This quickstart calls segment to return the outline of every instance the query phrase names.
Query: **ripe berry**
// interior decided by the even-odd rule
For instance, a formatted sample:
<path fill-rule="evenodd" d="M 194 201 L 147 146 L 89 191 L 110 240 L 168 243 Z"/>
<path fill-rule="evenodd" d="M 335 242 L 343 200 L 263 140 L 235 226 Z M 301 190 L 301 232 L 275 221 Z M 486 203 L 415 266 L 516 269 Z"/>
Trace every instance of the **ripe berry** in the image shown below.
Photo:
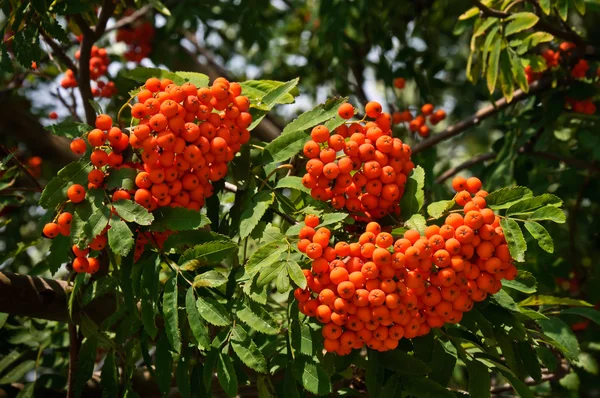
<path fill-rule="evenodd" d="M 68 188 L 67 193 L 67 197 L 74 203 L 78 203 L 82 201 L 85 197 L 85 191 L 84 187 L 78 184 L 73 184 Z"/>

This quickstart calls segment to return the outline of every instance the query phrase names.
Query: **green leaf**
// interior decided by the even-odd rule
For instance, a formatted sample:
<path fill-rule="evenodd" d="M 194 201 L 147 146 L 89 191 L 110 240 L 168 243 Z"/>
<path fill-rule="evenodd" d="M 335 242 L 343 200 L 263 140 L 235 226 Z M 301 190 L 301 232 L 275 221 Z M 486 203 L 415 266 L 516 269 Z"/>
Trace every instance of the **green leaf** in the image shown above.
<path fill-rule="evenodd" d="M 533 237 L 533 238 L 537 240 L 539 246 L 544 250 L 549 253 L 554 253 L 554 245 L 553 240 L 549 233 L 543 226 L 536 222 L 532 221 L 526 221 L 524 224 L 525 227 Z"/>
<path fill-rule="evenodd" d="M 505 26 L 504 33 L 506 37 L 511 35 L 533 27 L 539 20 L 539 18 L 536 14 L 529 12 L 520 12 L 511 15 L 504 20 L 509 23 Z"/>
<path fill-rule="evenodd" d="M 226 259 L 237 250 L 237 245 L 231 241 L 213 241 L 198 245 L 185 251 L 179 260 L 181 269 L 188 270 L 194 270 L 205 265 L 219 263 Z"/>
<path fill-rule="evenodd" d="M 568 16 L 569 0 L 556 0 L 556 7 L 558 11 L 558 13 L 561 19 L 566 22 Z"/>
<path fill-rule="evenodd" d="M 277 104 L 289 103 L 286 100 L 290 94 L 298 84 L 300 78 L 296 78 L 287 82 L 272 89 L 262 97 L 261 102 L 263 104 L 267 107 L 267 110 L 270 110 Z"/>
<path fill-rule="evenodd" d="M 516 343 L 516 349 L 521 360 L 525 370 L 533 379 L 538 381 L 541 380 L 542 375 L 541 371 L 541 367 L 535 351 L 530 342 L 526 341 L 520 341 Z"/>
<path fill-rule="evenodd" d="M 266 145 L 259 158 L 255 161 L 255 165 L 265 165 L 271 163 L 276 163 L 284 161 L 299 153 L 302 149 L 307 141 L 311 140 L 311 136 L 301 129 L 300 130 L 281 135 Z"/>
<path fill-rule="evenodd" d="M 245 266 L 246 271 L 248 274 L 253 275 L 261 268 L 269 266 L 279 259 L 280 255 L 289 248 L 288 244 L 284 241 L 274 241 L 260 248 L 252 254 Z"/>
<path fill-rule="evenodd" d="M 98 190 L 89 190 L 84 201 L 77 205 L 73 214 L 71 226 L 71 235 L 74 242 L 80 247 L 87 245 L 92 239 L 101 234 L 109 223 L 110 209 L 108 206 L 102 204 L 102 192 Z"/>
<path fill-rule="evenodd" d="M 484 75 L 487 68 L 489 57 L 488 58 L 489 53 L 492 48 L 492 45 L 495 39 L 499 39 L 499 33 L 500 27 L 501 26 L 497 25 L 492 28 L 486 36 L 486 39 L 483 45 L 483 50 L 481 58 L 482 77 Z"/>
<path fill-rule="evenodd" d="M 113 202 L 113 206 L 116 211 L 120 217 L 124 220 L 128 222 L 134 222 L 140 225 L 149 225 L 153 222 L 154 218 L 153 214 L 146 209 L 135 202 L 130 200 L 126 200 L 122 199 L 115 202 Z"/>
<path fill-rule="evenodd" d="M 585 0 L 572 0 L 574 5 L 577 10 L 581 15 L 585 15 L 586 9 L 585 4 Z"/>
<path fill-rule="evenodd" d="M 243 322 L 253 329 L 263 334 L 276 335 L 279 331 L 279 325 L 265 309 L 254 304 L 248 303 L 250 304 L 244 304 L 236 313 L 237 317 Z"/>
<path fill-rule="evenodd" d="M 593 307 L 593 305 L 583 300 L 574 299 L 565 297 L 558 297 L 542 295 L 538 295 L 534 296 L 531 296 L 527 298 L 519 303 L 520 306 L 531 306 L 554 305 L 565 306 L 588 307 Z"/>
<path fill-rule="evenodd" d="M 125 222 L 116 216 L 112 216 L 110 222 L 110 228 L 107 233 L 108 237 L 108 243 L 112 251 L 121 256 L 126 256 L 134 245 L 133 234 Z"/>
<path fill-rule="evenodd" d="M 102 368 L 101 377 L 100 383 L 102 387 L 102 397 L 105 398 L 117 397 L 119 394 L 119 382 L 114 352 L 109 352 L 106 357 Z"/>
<path fill-rule="evenodd" d="M 186 311 L 190 328 L 197 342 L 200 349 L 206 350 L 210 347 L 209 332 L 206 324 L 200 316 L 199 311 L 196 305 L 196 301 L 194 293 L 194 288 L 190 287 L 187 292 L 186 297 Z"/>
<path fill-rule="evenodd" d="M 311 190 L 305 187 L 302 183 L 302 178 L 295 176 L 287 176 L 278 181 L 276 188 L 281 189 L 286 188 L 293 189 L 304 192 L 310 194 Z"/>
<path fill-rule="evenodd" d="M 233 350 L 244 364 L 249 368 L 261 373 L 268 373 L 267 364 L 263 354 L 253 340 L 249 337 L 244 329 L 238 323 L 232 331 L 231 346 Z"/>
<path fill-rule="evenodd" d="M 455 206 L 455 200 L 443 200 L 441 201 L 434 202 L 427 206 L 427 213 L 432 217 L 436 219 L 440 218 L 440 217 L 450 210 Z"/>
<path fill-rule="evenodd" d="M 204 287 L 216 287 L 221 286 L 226 283 L 227 283 L 227 279 L 220 273 L 214 270 L 210 270 L 202 274 L 195 276 L 193 285 L 195 288 Z"/>
<path fill-rule="evenodd" d="M 512 281 L 508 280 L 503 280 L 502 283 L 504 287 L 508 287 L 526 294 L 531 294 L 536 292 L 537 288 L 537 282 L 534 276 L 529 271 L 519 270 L 516 278 Z"/>
<path fill-rule="evenodd" d="M 36 362 L 33 360 L 27 360 L 20 363 L 8 371 L 0 380 L 0 384 L 4 385 L 5 384 L 9 384 L 21 381 L 25 375 L 27 373 L 32 370 L 35 366 Z"/>
<path fill-rule="evenodd" d="M 176 384 L 179 391 L 182 397 L 186 398 L 190 397 L 191 392 L 190 379 L 188 371 L 188 360 L 186 356 L 182 355 L 179 360 L 177 367 L 176 374 Z"/>
<path fill-rule="evenodd" d="M 318 349 L 323 346 L 322 335 L 318 332 L 313 331 L 308 325 L 302 324 L 295 320 L 292 324 L 290 331 L 291 347 L 295 353 L 311 357 L 313 357 Z"/>
<path fill-rule="evenodd" d="M 433 361 L 431 361 L 431 379 L 445 386 L 450 382 L 457 360 L 456 350 L 450 342 L 444 343 L 441 340 L 437 339 L 435 341 L 432 355 Z"/>
<path fill-rule="evenodd" d="M 246 96 L 254 102 L 258 102 L 269 92 L 276 88 L 285 84 L 284 82 L 271 80 L 248 80 L 240 83 L 242 90 L 242 95 Z M 297 89 L 293 89 L 288 93 L 286 94 L 279 100 L 281 104 L 289 104 L 294 102 L 294 96 L 299 94 Z"/>
<path fill-rule="evenodd" d="M 365 367 L 365 384 L 368 392 L 370 396 L 376 397 L 380 396 L 381 389 L 384 383 L 385 374 L 385 370 L 383 366 L 383 362 L 381 361 L 377 352 L 373 350 L 367 350 L 367 361 Z"/>
<path fill-rule="evenodd" d="M 266 191 L 259 191 L 254 197 L 250 205 L 243 210 L 241 217 L 239 232 L 240 238 L 245 238 L 251 234 L 254 229 L 258 224 L 260 220 L 274 200 L 274 196 L 272 192 Z"/>
<path fill-rule="evenodd" d="M 198 230 L 188 231 L 181 231 L 170 235 L 165 242 L 163 248 L 164 252 L 168 252 L 172 249 L 176 249 L 180 251 L 190 246 L 194 246 L 200 243 L 203 243 L 215 241 L 231 241 L 231 239 L 227 236 L 202 229 Z"/>
<path fill-rule="evenodd" d="M 155 304 L 158 294 L 158 278 L 156 272 L 156 255 L 151 256 L 143 264 L 141 288 L 140 297 L 141 295 L 141 302 L 142 322 L 146 333 L 153 338 L 155 338 L 158 332 L 155 322 L 156 308 L 156 304 Z M 139 265 L 142 262 L 138 262 Z"/>
<path fill-rule="evenodd" d="M 219 353 L 217 365 L 217 377 L 221 386 L 228 396 L 235 397 L 237 393 L 238 387 L 238 383 L 237 378 L 231 357 L 223 353 Z"/>
<path fill-rule="evenodd" d="M 61 265 L 69 261 L 70 259 L 69 254 L 71 251 L 71 240 L 67 236 L 59 235 L 53 239 L 50 248 L 50 252 L 47 259 L 49 270 L 53 275 L 59 270 Z"/>
<path fill-rule="evenodd" d="M 298 131 L 304 131 L 326 121 L 327 120 L 332 118 L 336 115 L 340 105 L 349 99 L 346 97 L 338 97 L 336 98 L 328 99 L 325 104 L 321 104 L 313 108 L 312 110 L 305 112 L 285 127 L 281 135 L 283 135 Z"/>
<path fill-rule="evenodd" d="M 510 64 L 512 72 L 512 75 L 515 81 L 521 90 L 528 93 L 529 88 L 529 84 L 526 76 L 525 71 L 520 59 L 512 50 L 507 53 L 509 54 Z"/>
<path fill-rule="evenodd" d="M 163 298 L 163 316 L 165 323 L 165 329 L 168 340 L 171 346 L 175 352 L 180 353 L 181 349 L 181 339 L 178 315 L 178 299 L 177 278 L 177 274 L 176 274 L 168 280 L 165 284 Z"/>
<path fill-rule="evenodd" d="M 537 210 L 530 215 L 528 219 L 530 221 L 538 221 L 547 220 L 552 221 L 556 223 L 562 223 L 566 222 L 566 216 L 563 210 L 552 205 L 547 205 Z"/>
<path fill-rule="evenodd" d="M 100 114 L 104 113 L 102 108 L 100 104 L 96 101 L 92 99 L 88 99 L 88 103 L 91 105 L 94 110 L 96 114 Z"/>
<path fill-rule="evenodd" d="M 179 71 L 174 74 L 183 78 L 188 82 L 194 84 L 197 88 L 208 87 L 209 83 L 209 77 L 204 74 L 196 72 L 191 72 Z"/>
<path fill-rule="evenodd" d="M 8 318 L 9 314 L 5 313 L 0 313 L 0 329 L 4 326 Z M 1 373 L 1 368 L 0 371 Z M 1 364 L 1 360 L 0 362 Z"/>
<path fill-rule="evenodd" d="M 80 137 L 84 134 L 94 129 L 94 128 L 84 123 L 77 122 L 71 121 L 64 121 L 59 123 L 47 126 L 46 129 L 55 135 L 72 139 Z"/>
<path fill-rule="evenodd" d="M 69 186 L 73 184 L 80 184 L 87 188 L 87 176 L 91 168 L 91 163 L 88 161 L 83 161 L 79 162 L 73 162 L 61 169 L 57 174 L 45 187 L 40 197 L 39 204 L 46 209 L 50 209 L 55 207 L 68 199 L 66 193 Z"/>
<path fill-rule="evenodd" d="M 181 207 L 161 207 L 153 212 L 155 219 L 150 229 L 154 231 L 161 231 L 168 230 L 175 231 L 194 230 L 210 224 L 210 220 L 204 215 L 197 211 Z"/>
<path fill-rule="evenodd" d="M 562 310 L 560 314 L 573 315 L 578 315 L 582 316 L 591 320 L 600 326 L 600 311 L 592 308 L 584 308 L 578 307 L 580 308 L 570 308 Z"/>
<path fill-rule="evenodd" d="M 402 396 L 402 387 L 399 376 L 397 374 L 393 374 L 387 381 L 383 387 L 379 395 L 382 397 L 398 397 Z"/>
<path fill-rule="evenodd" d="M 462 14 L 457 18 L 460 20 L 466 20 L 474 17 L 478 15 L 479 15 L 479 10 L 477 7 L 473 7 L 471 8 Z"/>
<path fill-rule="evenodd" d="M 551 318 L 547 320 L 538 320 L 537 322 L 545 336 L 549 337 L 552 341 L 556 343 L 556 347 L 564 354 L 566 358 L 572 361 L 577 361 L 580 350 L 576 337 L 571 329 L 568 325 L 558 318 Z"/>
<path fill-rule="evenodd" d="M 267 285 L 281 274 L 287 275 L 285 271 L 286 263 L 279 262 L 269 266 L 261 268 L 259 276 L 256 281 L 256 285 L 259 287 L 263 287 Z"/>
<path fill-rule="evenodd" d="M 534 395 L 530 388 L 510 371 L 508 369 L 504 369 L 497 367 L 496 369 L 504 376 L 513 387 L 518 396 L 522 398 L 534 398 Z"/>
<path fill-rule="evenodd" d="M 487 65 L 487 72 L 486 76 L 487 80 L 487 87 L 491 95 L 495 90 L 496 84 L 498 77 L 499 65 L 502 40 L 502 36 L 496 36 L 493 41 Z"/>
<path fill-rule="evenodd" d="M 417 230 L 422 235 L 424 235 L 426 226 L 426 222 L 425 218 L 421 214 L 415 213 L 405 222 L 405 226 L 406 226 L 411 229 Z"/>
<path fill-rule="evenodd" d="M 216 326 L 225 326 L 230 324 L 231 322 L 229 311 L 223 305 L 212 298 L 206 297 L 199 297 L 196 304 L 198 311 L 202 317 L 208 322 Z"/>
<path fill-rule="evenodd" d="M 35 382 L 31 382 L 33 383 L 28 383 L 24 385 L 23 389 L 16 395 L 16 398 L 32 398 L 34 397 L 35 387 Z"/>
<path fill-rule="evenodd" d="M 407 219 L 414 214 L 420 211 L 424 202 L 424 191 L 423 191 L 425 179 L 425 171 L 418 165 L 412 172 L 407 181 L 405 187 L 405 191 L 400 203 L 401 213 L 404 219 Z"/>
<path fill-rule="evenodd" d="M 530 198 L 527 198 L 515 203 L 509 207 L 506 213 L 507 216 L 518 214 L 524 214 L 540 208 L 540 207 L 548 205 L 559 207 L 562 205 L 562 199 L 554 195 L 545 193 L 541 195 Z"/>
<path fill-rule="evenodd" d="M 511 102 L 514 94 L 514 88 L 512 79 L 513 75 L 512 67 L 507 50 L 500 53 L 500 62 L 499 79 L 501 88 L 503 95 L 507 102 Z"/>
<path fill-rule="evenodd" d="M 512 297 L 507 293 L 503 290 L 500 291 L 493 295 L 493 300 L 497 302 L 500 306 L 510 311 L 516 312 L 520 312 L 520 309 Z"/>
<path fill-rule="evenodd" d="M 508 245 L 511 256 L 518 262 L 523 262 L 525 259 L 525 252 L 527 249 L 527 245 L 520 227 L 515 220 L 503 218 L 500 222 L 503 231 Z"/>
<path fill-rule="evenodd" d="M 306 277 L 305 276 L 297 262 L 293 260 L 288 260 L 286 263 L 287 271 L 289 276 L 296 286 L 301 287 L 299 288 L 305 289 L 307 285 Z"/>
<path fill-rule="evenodd" d="M 156 382 L 161 392 L 166 395 L 170 389 L 172 377 L 172 355 L 169 349 L 169 343 L 165 332 L 161 332 L 156 344 L 155 365 Z"/>
<path fill-rule="evenodd" d="M 97 343 L 95 339 L 87 338 L 80 347 L 77 363 L 74 386 L 74 393 L 75 397 L 81 396 L 86 383 L 92 376 L 95 364 Z M 0 384 L 4 384 L 2 380 L 0 380 Z"/>
<path fill-rule="evenodd" d="M 540 7 L 545 14 L 548 15 L 550 14 L 551 8 L 551 1 L 549 0 L 539 0 L 539 3 Z"/>
<path fill-rule="evenodd" d="M 122 168 L 118 169 L 111 169 L 109 174 L 105 177 L 106 189 L 109 190 L 122 188 L 126 190 L 132 190 L 136 189 L 135 180 L 137 173 L 135 169 L 131 168 Z M 118 201 L 122 202 L 123 200 Z"/>
<path fill-rule="evenodd" d="M 348 217 L 348 214 L 341 212 L 334 212 L 336 213 L 332 213 L 324 214 L 321 218 L 321 222 L 319 223 L 318 228 L 330 225 L 335 224 L 344 220 Z"/>
<path fill-rule="evenodd" d="M 524 199 L 530 198 L 532 196 L 532 192 L 529 188 L 518 186 L 508 188 L 503 188 L 492 192 L 488 195 L 485 198 L 487 206 L 495 210 L 505 209 L 510 207 L 514 204 Z"/>
<path fill-rule="evenodd" d="M 180 85 L 184 84 L 187 81 L 182 77 L 173 72 L 168 71 L 163 69 L 157 68 L 136 67 L 135 69 L 129 70 L 122 70 L 119 74 L 123 77 L 141 83 L 145 83 L 149 78 L 154 77 L 160 79 L 168 79 L 172 80 L 175 84 Z"/>
<path fill-rule="evenodd" d="M 296 377 L 301 383 L 307 391 L 317 395 L 323 395 L 330 394 L 332 389 L 331 383 L 327 374 L 321 365 L 318 365 L 311 361 L 303 357 L 301 358 L 296 358 L 293 364 L 294 366 L 294 372 Z"/>
<path fill-rule="evenodd" d="M 516 50 L 517 54 L 522 55 L 539 44 L 541 43 L 553 41 L 554 36 L 546 32 L 534 32 L 523 40 L 522 42 Z"/>
<path fill-rule="evenodd" d="M 417 398 L 455 398 L 453 394 L 447 388 L 428 378 L 422 377 L 413 377 L 402 378 L 402 384 L 404 391 Z"/>
<path fill-rule="evenodd" d="M 468 389 L 470 396 L 475 397 L 488 398 L 492 395 L 490 394 L 491 378 L 488 368 L 482 363 L 476 360 L 466 362 L 469 379 L 468 377 Z"/>
<path fill-rule="evenodd" d="M 392 370 L 401 374 L 412 375 L 418 376 L 419 375 L 425 375 L 431 372 L 430 368 L 426 363 L 415 357 L 406 353 L 407 352 L 397 349 L 396 350 L 384 352 L 378 356 L 382 362 L 385 368 Z"/>

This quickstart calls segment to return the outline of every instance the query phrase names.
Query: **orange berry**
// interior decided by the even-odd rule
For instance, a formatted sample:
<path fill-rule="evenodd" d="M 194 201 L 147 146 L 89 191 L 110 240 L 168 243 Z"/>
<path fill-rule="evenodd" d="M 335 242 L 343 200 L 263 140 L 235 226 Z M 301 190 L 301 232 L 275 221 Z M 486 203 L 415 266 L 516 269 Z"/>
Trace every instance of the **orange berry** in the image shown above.
<path fill-rule="evenodd" d="M 354 108 L 351 104 L 347 103 L 341 104 L 338 110 L 338 115 L 344 119 L 350 119 L 354 114 Z"/>

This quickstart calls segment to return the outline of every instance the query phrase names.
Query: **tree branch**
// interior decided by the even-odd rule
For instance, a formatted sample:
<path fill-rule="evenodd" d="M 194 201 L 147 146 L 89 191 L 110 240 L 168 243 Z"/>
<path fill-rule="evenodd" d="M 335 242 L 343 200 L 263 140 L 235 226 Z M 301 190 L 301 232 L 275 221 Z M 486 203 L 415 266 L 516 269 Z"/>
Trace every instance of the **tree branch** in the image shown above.
<path fill-rule="evenodd" d="M 481 109 L 471 116 L 447 128 L 442 132 L 433 135 L 429 138 L 415 145 L 412 149 L 413 154 L 421 152 L 431 147 L 444 140 L 446 140 L 458 135 L 469 128 L 480 123 L 483 120 L 498 113 L 502 110 L 515 103 L 545 90 L 551 87 L 550 80 L 539 80 L 531 84 L 527 93 L 521 90 L 515 90 L 512 102 L 507 102 L 504 97 L 491 104 Z"/>
<path fill-rule="evenodd" d="M 71 398 L 75 397 L 75 376 L 77 363 L 79 352 L 80 344 L 80 340 L 77 332 L 77 328 L 75 324 L 70 321 L 68 325 L 69 341 L 69 359 L 67 381 L 67 392 L 66 397 Z"/>
<path fill-rule="evenodd" d="M 118 20 L 113 26 L 105 30 L 103 34 L 106 34 L 119 29 L 124 28 L 132 24 L 138 20 L 144 17 L 153 7 L 150 3 L 137 10 L 131 14 Z"/>
<path fill-rule="evenodd" d="M 471 167 L 479 163 L 486 162 L 484 161 L 495 159 L 496 153 L 491 152 L 487 153 L 480 154 L 454 167 L 447 170 L 435 179 L 435 184 L 441 184 L 447 179 L 453 176 L 463 170 Z"/>
<path fill-rule="evenodd" d="M 24 174 L 32 181 L 36 188 L 39 192 L 43 191 L 43 188 L 39 182 L 30 172 L 20 161 L 16 156 L 13 156 L 11 160 L 13 161 L 13 162 L 21 171 Z M 5 156 L 8 156 L 12 153 L 1 143 L 0 144 L 0 151 L 2 151 L 3 152 Z"/>
<path fill-rule="evenodd" d="M 47 34 L 44 30 L 40 30 L 40 33 L 46 43 L 50 46 L 54 53 L 67 67 L 73 71 L 76 76 L 78 73 L 78 68 L 71 58 L 66 54 L 62 47 L 61 47 L 50 37 Z"/>

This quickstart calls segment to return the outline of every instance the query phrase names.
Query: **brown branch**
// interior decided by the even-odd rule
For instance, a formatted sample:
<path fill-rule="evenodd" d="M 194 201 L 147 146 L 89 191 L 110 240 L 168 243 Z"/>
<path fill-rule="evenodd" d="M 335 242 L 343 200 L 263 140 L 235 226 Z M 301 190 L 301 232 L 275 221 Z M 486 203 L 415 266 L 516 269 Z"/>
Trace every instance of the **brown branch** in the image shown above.
<path fill-rule="evenodd" d="M 435 184 L 441 184 L 447 179 L 453 176 L 462 170 L 467 169 L 479 163 L 486 162 L 484 161 L 495 159 L 496 153 L 491 152 L 487 153 L 480 154 L 454 167 L 447 170 L 435 179 Z"/>
<path fill-rule="evenodd" d="M 78 358 L 80 346 L 80 340 L 78 335 L 77 328 L 75 324 L 70 321 L 68 325 L 69 341 L 69 359 L 67 381 L 67 392 L 66 397 L 71 398 L 75 397 L 75 379 L 76 369 Z"/>
<path fill-rule="evenodd" d="M 504 97 L 491 104 L 481 109 L 471 116 L 447 128 L 443 131 L 430 137 L 414 146 L 412 151 L 414 155 L 431 147 L 444 140 L 446 140 L 458 135 L 469 128 L 478 124 L 483 120 L 498 113 L 498 112 L 519 101 L 541 92 L 551 87 L 550 80 L 540 80 L 531 84 L 527 93 L 521 90 L 515 91 L 512 101 L 508 102 Z"/>
<path fill-rule="evenodd" d="M 144 17 L 153 8 L 151 4 L 147 4 L 138 10 L 127 16 L 120 19 L 111 27 L 105 30 L 103 34 L 106 34 L 116 30 L 124 28 L 134 23 L 138 20 Z"/>
<path fill-rule="evenodd" d="M 527 151 L 522 148 L 518 152 L 533 156 L 551 160 L 555 160 L 563 163 L 567 165 L 575 168 L 584 169 L 588 170 L 592 172 L 600 172 L 600 168 L 597 164 L 593 163 L 589 163 L 576 158 L 571 158 L 565 157 L 551 153 L 542 151 Z"/>
<path fill-rule="evenodd" d="M 50 46 L 54 53 L 67 67 L 73 71 L 76 76 L 78 73 L 78 68 L 71 58 L 66 54 L 62 47 L 61 47 L 50 37 L 48 35 L 45 31 L 41 30 L 40 29 L 40 33 L 46 43 Z"/>
<path fill-rule="evenodd" d="M 492 9 L 488 7 L 479 1 L 475 0 L 473 0 L 474 5 L 481 10 L 482 13 L 487 16 L 502 19 L 509 17 L 512 14 L 504 12 Z"/>
<path fill-rule="evenodd" d="M 565 376 L 569 371 L 569 365 L 563 360 L 560 365 L 560 366 L 555 372 L 551 373 L 544 373 L 538 381 L 530 377 L 524 380 L 524 384 L 528 386 L 533 386 L 541 384 L 545 382 L 554 380 L 558 380 Z M 490 390 L 491 394 L 497 395 L 514 390 L 513 386 L 510 384 L 504 384 L 504 385 L 492 387 Z"/>

